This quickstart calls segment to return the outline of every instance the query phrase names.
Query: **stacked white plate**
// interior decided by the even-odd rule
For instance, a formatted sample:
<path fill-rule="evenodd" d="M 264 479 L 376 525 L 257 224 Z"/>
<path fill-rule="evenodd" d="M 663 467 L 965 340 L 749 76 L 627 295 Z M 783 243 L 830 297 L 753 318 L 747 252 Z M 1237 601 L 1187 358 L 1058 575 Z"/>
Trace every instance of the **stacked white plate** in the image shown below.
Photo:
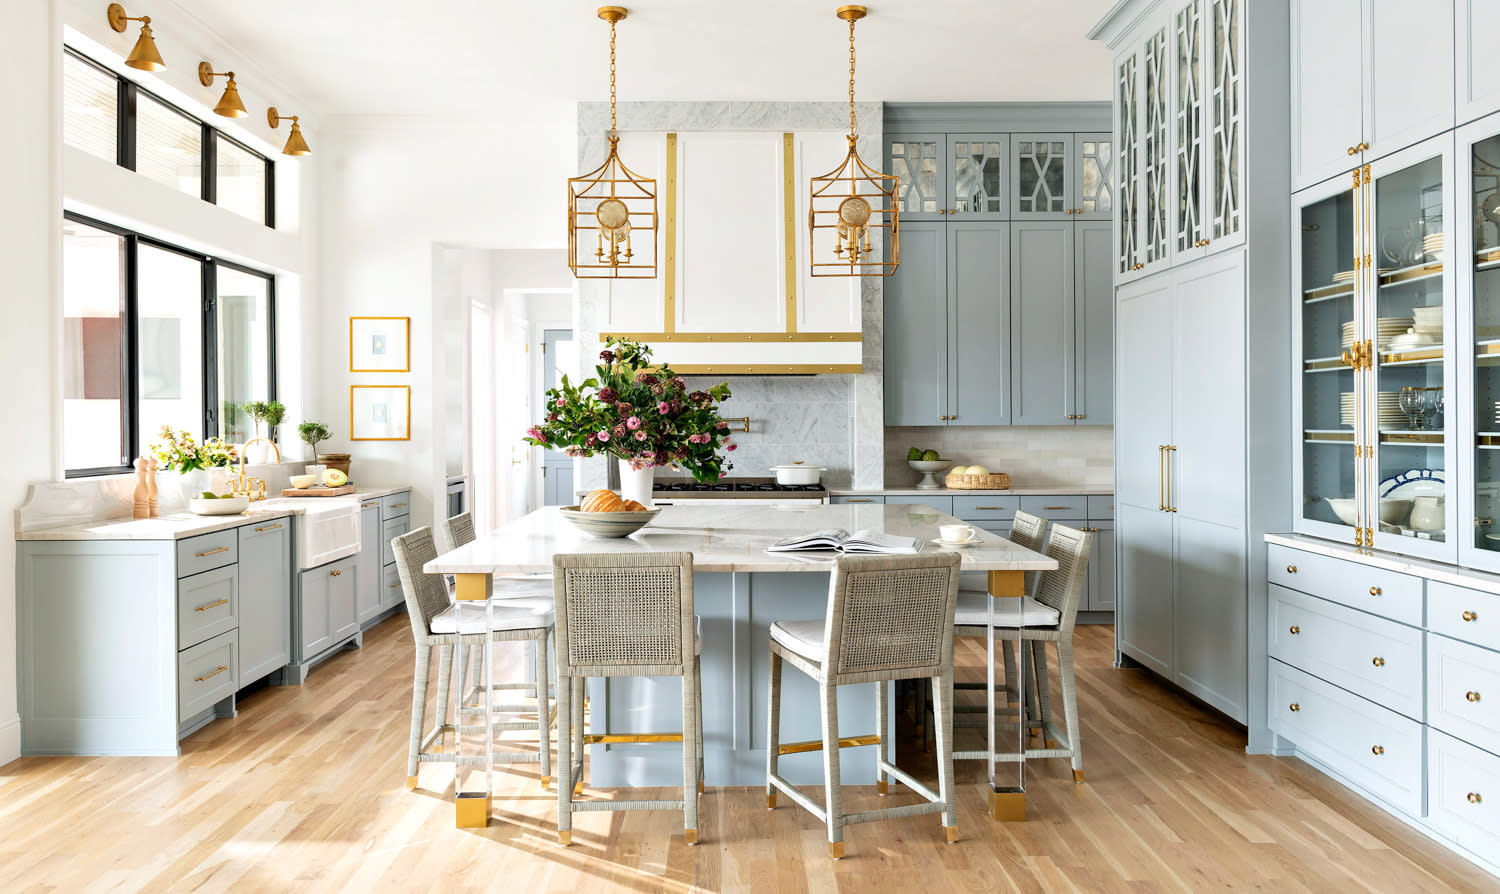
<path fill-rule="evenodd" d="M 1414 325 L 1414 320 L 1410 317 L 1392 318 L 1388 317 L 1377 318 L 1376 338 L 1377 344 L 1377 351 L 1383 349 L 1389 340 L 1398 336 L 1405 335 Z M 1351 321 L 1343 324 L 1341 331 L 1341 343 L 1343 348 L 1347 349 L 1353 344 L 1355 323 Z"/>
<path fill-rule="evenodd" d="M 1423 240 L 1423 246 L 1424 252 L 1435 260 L 1441 260 L 1443 255 L 1444 245 L 1444 234 L 1440 233 L 1426 235 Z"/>
<path fill-rule="evenodd" d="M 1440 339 L 1443 332 L 1443 304 L 1431 306 L 1419 306 L 1412 309 L 1415 333 L 1432 335 Z"/>
<path fill-rule="evenodd" d="M 1377 425 L 1381 428 L 1404 428 L 1411 422 L 1399 405 L 1399 392 L 1380 392 L 1378 396 L 1378 408 Z M 1341 395 L 1340 407 L 1341 411 L 1341 424 L 1353 427 L 1355 413 L 1353 392 L 1346 392 Z"/>
<path fill-rule="evenodd" d="M 1337 284 L 1352 282 L 1355 276 L 1355 271 L 1349 270 L 1336 273 L 1333 278 L 1333 282 Z"/>

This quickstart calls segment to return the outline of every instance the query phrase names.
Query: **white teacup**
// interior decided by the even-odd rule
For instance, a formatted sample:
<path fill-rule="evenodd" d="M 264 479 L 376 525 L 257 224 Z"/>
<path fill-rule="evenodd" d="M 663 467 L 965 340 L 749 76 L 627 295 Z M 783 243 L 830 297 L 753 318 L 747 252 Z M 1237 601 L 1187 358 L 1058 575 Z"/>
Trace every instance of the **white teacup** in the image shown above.
<path fill-rule="evenodd" d="M 959 543 L 968 542 L 977 538 L 978 534 L 972 526 L 957 524 L 939 525 L 940 536 L 943 541 L 951 543 Z"/>

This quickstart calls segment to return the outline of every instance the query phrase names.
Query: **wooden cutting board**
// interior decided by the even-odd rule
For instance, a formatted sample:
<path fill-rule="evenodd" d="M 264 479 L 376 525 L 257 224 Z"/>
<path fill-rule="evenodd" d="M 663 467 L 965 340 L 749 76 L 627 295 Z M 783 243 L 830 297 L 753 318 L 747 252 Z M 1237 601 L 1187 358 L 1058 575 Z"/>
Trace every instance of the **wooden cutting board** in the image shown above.
<path fill-rule="evenodd" d="M 354 494 L 356 490 L 355 485 L 346 485 L 335 488 L 316 486 L 304 489 L 288 488 L 281 492 L 282 497 L 330 497 Z"/>

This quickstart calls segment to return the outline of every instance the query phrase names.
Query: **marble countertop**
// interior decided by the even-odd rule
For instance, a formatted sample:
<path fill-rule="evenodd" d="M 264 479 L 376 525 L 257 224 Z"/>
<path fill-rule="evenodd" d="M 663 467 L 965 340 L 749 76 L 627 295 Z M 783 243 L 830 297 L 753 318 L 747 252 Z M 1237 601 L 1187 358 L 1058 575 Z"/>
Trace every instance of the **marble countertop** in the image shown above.
<path fill-rule="evenodd" d="M 621 553 L 692 551 L 696 572 L 800 572 L 828 570 L 837 553 L 767 553 L 765 547 L 790 534 L 833 528 L 855 531 L 865 529 L 932 540 L 938 536 L 937 525 L 962 522 L 952 516 L 919 506 L 870 504 L 780 508 L 755 505 L 752 501 L 724 501 L 707 504 L 665 506 L 651 524 L 626 539 L 593 538 L 577 530 L 552 506 L 511 522 L 493 534 L 449 552 L 426 564 L 428 573 L 551 573 L 553 554 L 576 552 Z M 1028 571 L 1056 569 L 1057 561 L 1016 545 L 996 535 L 981 531 L 978 546 L 960 548 L 963 571 Z M 947 549 L 929 542 L 923 549 Z"/>
<path fill-rule="evenodd" d="M 1500 575 L 1429 560 L 1410 557 L 1391 552 L 1360 547 L 1301 534 L 1269 533 L 1264 536 L 1265 542 L 1335 558 L 1491 593 L 1500 594 Z"/>
<path fill-rule="evenodd" d="M 1114 495 L 1113 487 L 1083 486 L 1055 486 L 1051 487 L 1028 487 L 1004 489 L 951 489 L 947 488 L 927 489 L 890 487 L 877 489 L 865 488 L 859 489 L 829 488 L 829 494 L 836 496 L 897 495 L 1003 496 L 1068 495 Z"/>

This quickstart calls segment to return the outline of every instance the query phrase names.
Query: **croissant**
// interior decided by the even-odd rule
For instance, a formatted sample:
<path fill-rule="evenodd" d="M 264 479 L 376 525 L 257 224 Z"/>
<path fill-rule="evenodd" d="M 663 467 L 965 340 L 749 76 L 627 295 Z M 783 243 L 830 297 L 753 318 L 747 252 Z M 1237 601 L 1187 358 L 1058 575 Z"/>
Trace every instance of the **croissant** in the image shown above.
<path fill-rule="evenodd" d="M 624 503 L 624 511 L 647 511 L 647 507 L 640 503 L 634 500 L 626 500 Z"/>

